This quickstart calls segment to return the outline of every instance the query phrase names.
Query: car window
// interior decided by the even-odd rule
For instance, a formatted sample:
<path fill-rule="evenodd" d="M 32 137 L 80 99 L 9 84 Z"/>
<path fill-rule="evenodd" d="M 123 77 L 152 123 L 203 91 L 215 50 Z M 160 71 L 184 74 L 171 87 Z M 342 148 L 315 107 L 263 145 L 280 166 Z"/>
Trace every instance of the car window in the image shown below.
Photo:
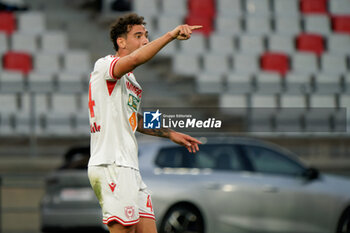
<path fill-rule="evenodd" d="M 240 155 L 234 146 L 230 145 L 201 145 L 199 150 L 196 154 L 192 154 L 188 152 L 185 148 L 181 147 L 175 147 L 163 148 L 159 153 L 156 160 L 156 164 L 161 167 L 180 168 L 180 167 L 187 168 L 209 168 L 219 170 L 242 170 L 243 166 L 240 157 Z"/>
<path fill-rule="evenodd" d="M 274 174 L 291 175 L 301 175 L 304 170 L 303 166 L 282 154 L 278 152 L 271 150 L 267 148 L 256 146 L 245 146 L 245 150 L 246 154 L 252 165 L 254 170 L 257 172 Z"/>

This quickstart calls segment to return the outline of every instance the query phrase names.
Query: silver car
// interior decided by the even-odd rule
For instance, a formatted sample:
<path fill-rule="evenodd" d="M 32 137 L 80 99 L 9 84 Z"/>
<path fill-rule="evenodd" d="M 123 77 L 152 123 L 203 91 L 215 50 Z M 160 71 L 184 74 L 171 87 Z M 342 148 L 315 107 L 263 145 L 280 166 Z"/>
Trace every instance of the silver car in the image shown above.
<path fill-rule="evenodd" d="M 164 141 L 141 144 L 139 157 L 141 173 L 145 182 L 153 192 L 152 199 L 157 221 L 157 226 L 160 233 L 169 232 L 244 233 L 350 233 L 350 181 L 344 178 L 319 173 L 316 169 L 308 168 L 300 162 L 296 156 L 283 149 L 265 142 L 244 138 L 208 138 L 206 143 L 200 146 L 200 151 L 196 154 L 191 154 L 184 148 Z M 101 210 L 93 193 L 89 186 L 86 170 L 76 170 L 62 169 L 49 177 L 47 192 L 42 203 L 42 228 L 44 232 L 63 229 L 102 229 Z M 86 157 L 81 164 L 86 165 Z"/>

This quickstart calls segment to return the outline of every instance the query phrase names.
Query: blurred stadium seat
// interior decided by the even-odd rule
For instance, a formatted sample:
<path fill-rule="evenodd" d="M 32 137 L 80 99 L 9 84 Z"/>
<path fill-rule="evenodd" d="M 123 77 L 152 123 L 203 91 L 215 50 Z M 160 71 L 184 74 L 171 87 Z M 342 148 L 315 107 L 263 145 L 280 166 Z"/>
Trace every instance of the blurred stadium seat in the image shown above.
<path fill-rule="evenodd" d="M 297 16 L 300 14 L 299 7 L 299 0 L 276 0 L 274 1 L 273 2 L 273 8 L 276 15 L 280 15 L 285 16 L 287 15 L 293 17 L 293 16 Z M 287 9 L 289 10 L 286 10 Z"/>
<path fill-rule="evenodd" d="M 325 36 L 331 34 L 331 23 L 329 17 L 326 15 L 305 15 L 304 18 L 305 32 L 312 34 L 319 34 Z"/>
<path fill-rule="evenodd" d="M 17 30 L 20 32 L 24 32 L 28 34 L 38 34 L 43 33 L 46 29 L 46 23 L 44 15 L 42 12 L 28 11 L 29 12 L 25 12 L 18 14 L 17 19 Z"/>
<path fill-rule="evenodd" d="M 302 13 L 307 14 L 327 14 L 327 0 L 300 0 L 300 9 Z"/>
<path fill-rule="evenodd" d="M 5 33 L 1 32 L 0 33 L 0 56 L 9 50 L 9 46 L 7 36 Z"/>
<path fill-rule="evenodd" d="M 319 72 L 318 71 L 318 62 L 316 54 L 312 53 L 304 52 L 298 52 L 294 54 L 293 54 L 291 58 L 292 58 L 292 71 L 299 73 L 311 74 Z"/>
<path fill-rule="evenodd" d="M 25 32 L 16 32 L 12 34 L 11 38 L 12 50 L 14 51 L 18 51 L 25 52 L 30 54 L 34 53 L 39 50 L 38 49 L 37 36 L 33 34 L 29 34 Z"/>
<path fill-rule="evenodd" d="M 68 46 L 67 35 L 62 31 L 48 31 L 41 35 L 41 47 L 40 47 L 42 51 L 52 53 L 61 54 L 67 51 L 68 50 Z"/>
<path fill-rule="evenodd" d="M 206 36 L 209 36 L 212 32 L 214 30 L 213 21 L 212 19 L 205 16 L 197 15 L 189 15 L 188 17 L 187 15 L 185 22 L 189 25 L 200 25 L 204 26 L 202 28 L 195 31 L 194 33 L 201 33 Z"/>
<path fill-rule="evenodd" d="M 231 17 L 234 16 L 240 16 L 243 14 L 242 9 L 242 1 L 238 0 L 217 0 L 216 3 L 217 8 L 216 11 L 218 15 L 223 16 Z"/>
<path fill-rule="evenodd" d="M 343 33 L 350 34 L 350 15 L 336 15 L 332 17 L 332 19 L 333 31 L 339 33 Z"/>
<path fill-rule="evenodd" d="M 331 14 L 338 15 L 349 15 L 350 13 L 350 2 L 347 0 L 337 0 L 335 1 L 329 1 L 329 11 Z"/>
<path fill-rule="evenodd" d="M 7 34 L 7 35 L 11 35 L 16 29 L 16 21 L 15 16 L 13 12 L 9 12 L 5 11 L 4 12 L 0 12 L 0 31 L 1 31 Z"/>
<path fill-rule="evenodd" d="M 35 92 L 51 92 L 55 91 L 55 88 L 52 74 L 35 72 L 31 72 L 28 76 L 28 91 Z"/>
<path fill-rule="evenodd" d="M 204 93 L 208 94 L 212 93 L 217 94 L 222 93 L 224 89 L 223 85 L 222 76 L 221 76 L 216 73 L 205 72 L 198 75 L 198 76 L 196 79 L 196 86 L 198 92 L 200 93 Z"/>
<path fill-rule="evenodd" d="M 32 69 L 32 58 L 30 54 L 23 52 L 18 52 L 10 51 L 4 54 L 3 66 L 5 70 L 22 72 L 24 74 L 28 74 Z"/>
<path fill-rule="evenodd" d="M 289 59 L 287 55 L 282 53 L 278 53 L 268 52 L 264 54 L 263 54 L 261 58 L 261 66 L 262 70 L 267 71 L 273 72 L 277 72 L 281 74 L 281 75 L 285 75 L 286 73 L 289 69 Z"/>
<path fill-rule="evenodd" d="M 321 35 L 313 34 L 300 34 L 297 38 L 297 42 L 296 40 L 298 50 L 304 52 L 312 52 L 320 56 L 324 50 L 324 45 L 323 38 Z"/>
<path fill-rule="evenodd" d="M 269 53 L 270 52 L 281 52 L 287 54 L 291 54 L 295 52 L 295 48 L 294 37 L 288 35 L 272 34 L 268 36 L 267 44 Z"/>

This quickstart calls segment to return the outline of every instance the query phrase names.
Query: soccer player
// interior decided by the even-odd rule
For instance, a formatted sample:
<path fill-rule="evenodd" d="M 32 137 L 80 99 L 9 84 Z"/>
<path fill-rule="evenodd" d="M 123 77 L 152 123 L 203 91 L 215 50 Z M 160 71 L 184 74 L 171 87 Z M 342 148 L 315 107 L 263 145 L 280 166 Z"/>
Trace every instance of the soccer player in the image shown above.
<path fill-rule="evenodd" d="M 95 64 L 94 69 L 91 74 L 89 88 L 89 103 L 91 138 L 91 155 L 88 166 L 88 174 L 91 185 L 100 203 L 103 214 L 103 223 L 107 224 L 110 233 L 122 232 L 157 233 L 150 194 L 139 173 L 138 158 L 138 147 L 135 135 L 136 130 L 145 134 L 168 138 L 175 143 L 185 146 L 189 152 L 196 153 L 199 149 L 200 141 L 188 135 L 164 128 L 160 129 L 144 129 L 143 124 L 143 117 L 138 112 L 142 94 L 142 90 L 132 71 L 137 67 L 151 59 L 165 46 L 173 40 L 186 40 L 190 38 L 192 31 L 201 28 L 201 26 L 180 25 L 152 42 L 148 41 L 148 33 L 145 27 L 144 18 L 134 14 L 128 14 L 118 18 L 111 28 L 110 36 L 117 54 L 109 55 L 99 59 Z"/>

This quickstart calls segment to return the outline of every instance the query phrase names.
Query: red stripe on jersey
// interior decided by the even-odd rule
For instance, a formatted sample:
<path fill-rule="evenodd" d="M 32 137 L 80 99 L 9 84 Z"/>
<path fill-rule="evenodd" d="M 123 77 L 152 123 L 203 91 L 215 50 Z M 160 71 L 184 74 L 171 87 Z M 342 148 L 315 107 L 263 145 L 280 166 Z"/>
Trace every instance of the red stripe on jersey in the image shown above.
<path fill-rule="evenodd" d="M 110 77 L 114 79 L 119 79 L 116 77 L 114 77 L 113 72 L 114 67 L 116 63 L 120 58 L 121 57 L 118 57 L 114 59 L 111 64 L 109 69 L 109 73 Z"/>

